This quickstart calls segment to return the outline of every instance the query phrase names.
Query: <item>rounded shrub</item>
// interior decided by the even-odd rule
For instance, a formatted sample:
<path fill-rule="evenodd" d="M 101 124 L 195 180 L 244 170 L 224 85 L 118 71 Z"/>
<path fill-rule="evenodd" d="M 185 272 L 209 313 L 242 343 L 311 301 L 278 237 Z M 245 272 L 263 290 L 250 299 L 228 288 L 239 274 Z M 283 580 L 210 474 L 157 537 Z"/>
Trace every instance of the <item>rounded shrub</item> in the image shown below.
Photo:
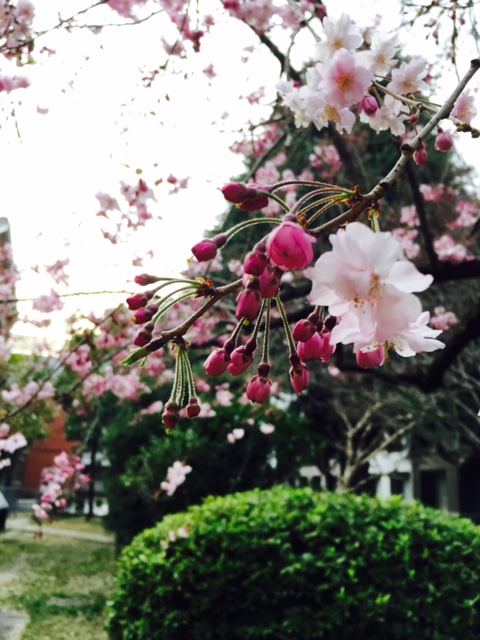
<path fill-rule="evenodd" d="M 117 586 L 110 612 L 109 630 L 112 640 L 322 640 L 397 640 L 478 640 L 480 636 L 480 529 L 467 520 L 416 504 L 405 504 L 396 498 L 385 503 L 368 497 L 313 492 L 308 489 L 277 488 L 209 499 L 201 506 L 165 518 L 158 526 L 142 533 L 124 551 L 120 559 Z"/>

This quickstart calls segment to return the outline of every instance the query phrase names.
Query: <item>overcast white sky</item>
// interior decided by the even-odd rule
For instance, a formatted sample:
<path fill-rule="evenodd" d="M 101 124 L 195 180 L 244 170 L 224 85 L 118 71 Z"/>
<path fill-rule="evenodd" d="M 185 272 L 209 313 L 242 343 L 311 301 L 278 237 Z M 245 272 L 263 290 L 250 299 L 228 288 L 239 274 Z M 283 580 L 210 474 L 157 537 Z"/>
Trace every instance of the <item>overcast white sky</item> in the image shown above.
<path fill-rule="evenodd" d="M 257 43 L 246 27 L 229 20 L 203 41 L 201 54 L 189 57 L 187 81 L 182 74 L 162 76 L 149 90 L 141 87 L 142 70 L 157 66 L 160 32 L 168 37 L 168 23 L 160 17 L 139 26 L 108 29 L 96 36 L 86 31 L 52 34 L 41 42 L 58 50 L 45 65 L 12 71 L 31 75 L 32 88 L 11 94 L 12 101 L 21 97 L 22 103 L 16 110 L 16 118 L 9 118 L 0 128 L 2 192 L 1 215 L 9 217 L 16 262 L 25 274 L 18 288 L 18 297 L 34 297 L 50 291 L 50 280 L 30 276 L 30 266 L 54 263 L 59 258 L 70 257 L 70 291 L 120 290 L 128 287 L 138 270 L 131 266 L 131 258 L 153 249 L 156 256 L 139 271 L 181 270 L 184 266 L 192 245 L 202 238 L 202 233 L 225 208 L 219 188 L 241 169 L 240 158 L 226 151 L 236 136 L 231 133 L 249 118 L 252 108 L 240 97 L 262 85 L 273 88 L 278 76 L 278 65 L 268 53 L 257 54 L 246 66 L 238 60 L 244 47 Z M 126 246 L 110 247 L 98 230 L 96 192 L 101 191 L 117 195 L 120 180 L 134 181 L 136 168 L 142 168 L 149 184 L 172 173 L 179 178 L 191 176 L 188 190 L 169 196 L 166 184 L 158 187 L 155 213 L 163 220 L 150 223 L 145 233 L 140 233 Z M 351 3 L 351 10 L 363 23 L 366 13 L 371 15 L 385 10 L 385 2 Z M 218 75 L 209 84 L 201 70 L 212 62 Z M 121 296 L 96 301 L 96 311 L 117 303 Z M 69 311 L 92 302 L 81 299 L 69 301 Z M 333 17 L 345 9 L 345 3 L 330 3 Z M 397 24 L 396 2 L 391 2 L 390 22 Z M 5 116 L 9 109 L 9 97 L 1 94 Z M 32 334 L 31 327 L 18 327 L 19 332 Z M 37 113 L 37 107 L 49 110 L 44 116 Z M 467 61 L 476 53 L 465 50 Z M 55 324 L 55 331 L 61 331 L 61 324 Z M 226 111 L 231 116 L 221 120 Z"/>

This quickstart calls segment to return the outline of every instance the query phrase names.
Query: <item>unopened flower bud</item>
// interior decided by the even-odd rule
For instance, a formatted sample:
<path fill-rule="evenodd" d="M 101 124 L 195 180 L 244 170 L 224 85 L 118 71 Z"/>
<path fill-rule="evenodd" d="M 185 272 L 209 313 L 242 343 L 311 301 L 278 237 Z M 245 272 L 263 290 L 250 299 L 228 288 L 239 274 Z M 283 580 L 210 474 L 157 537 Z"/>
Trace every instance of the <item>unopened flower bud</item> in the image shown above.
<path fill-rule="evenodd" d="M 336 325 L 337 323 L 337 318 L 334 316 L 330 315 L 326 317 L 323 323 L 325 332 L 326 331 L 331 332 Z M 318 326 L 317 324 L 317 328 L 318 330 Z"/>
<path fill-rule="evenodd" d="M 453 139 L 450 133 L 442 131 L 439 131 L 436 138 L 435 143 L 435 150 L 442 152 L 448 152 L 452 148 L 453 144 Z"/>
<path fill-rule="evenodd" d="M 298 355 L 302 362 L 310 362 L 316 360 L 322 359 L 323 341 L 323 337 L 316 331 L 311 337 L 311 338 L 306 341 L 298 343 L 297 348 Z"/>
<path fill-rule="evenodd" d="M 312 323 L 309 319 L 304 319 L 299 321 L 298 321 L 293 330 L 292 334 L 294 341 L 306 343 L 316 332 L 316 325 Z"/>
<path fill-rule="evenodd" d="M 230 356 L 230 362 L 227 367 L 227 369 L 232 376 L 237 376 L 243 373 L 252 365 L 253 361 L 253 354 L 251 353 L 246 345 L 245 345 L 237 348 L 238 349 L 233 350 Z"/>
<path fill-rule="evenodd" d="M 360 113 L 363 112 L 369 117 L 373 117 L 376 113 L 379 107 L 377 101 L 374 97 L 370 95 L 366 95 L 359 103 L 359 109 Z"/>
<path fill-rule="evenodd" d="M 297 366 L 292 366 L 289 373 L 293 389 L 299 395 L 308 388 L 310 381 L 310 373 L 308 368 L 306 364 L 301 363 Z"/>
<path fill-rule="evenodd" d="M 205 262 L 211 260 L 216 257 L 217 253 L 217 248 L 215 244 L 212 240 L 205 239 L 196 244 L 191 250 L 196 259 L 200 262 Z"/>
<path fill-rule="evenodd" d="M 264 271 L 268 263 L 268 259 L 264 250 L 263 252 L 255 250 L 247 255 L 244 265 L 244 273 L 255 276 L 260 276 Z"/>
<path fill-rule="evenodd" d="M 162 422 L 167 430 L 173 430 L 176 426 L 179 416 L 179 408 L 177 402 L 169 401 L 165 406 L 162 413 Z"/>
<path fill-rule="evenodd" d="M 156 283 L 160 280 L 160 278 L 152 275 L 147 274 L 143 274 L 139 275 L 134 278 L 135 283 L 141 286 L 145 286 Z"/>
<path fill-rule="evenodd" d="M 278 295 L 281 283 L 281 279 L 284 272 L 280 269 L 268 265 L 259 279 L 259 293 L 262 298 L 266 299 L 275 297 Z"/>
<path fill-rule="evenodd" d="M 186 408 L 187 414 L 188 417 L 192 419 L 198 417 L 201 411 L 198 400 L 196 397 L 191 397 L 188 404 Z"/>
<path fill-rule="evenodd" d="M 230 356 L 224 348 L 215 348 L 208 357 L 204 364 L 204 369 L 207 374 L 214 377 L 222 375 L 227 369 L 228 365 L 230 361 Z"/>
<path fill-rule="evenodd" d="M 130 310 L 137 310 L 146 306 L 152 297 L 153 295 L 153 291 L 148 291 L 143 293 L 139 293 L 126 299 L 127 305 Z"/>
<path fill-rule="evenodd" d="M 357 364 L 361 367 L 366 369 L 384 365 L 385 359 L 385 349 L 383 345 L 378 345 L 376 349 L 370 350 L 361 350 L 357 351 L 356 356 Z"/>
<path fill-rule="evenodd" d="M 265 404 L 268 400 L 270 395 L 272 384 L 271 380 L 268 377 L 260 375 L 255 375 L 250 381 L 247 386 L 246 393 L 248 399 L 259 404 Z"/>
<path fill-rule="evenodd" d="M 151 340 L 154 327 L 154 323 L 147 323 L 138 333 L 134 341 L 134 344 L 139 347 L 143 347 L 147 345 Z"/>
<path fill-rule="evenodd" d="M 271 263 L 284 271 L 296 270 L 303 269 L 311 263 L 314 255 L 313 246 L 316 242 L 316 239 L 295 222 L 287 220 L 270 233 L 266 241 L 266 248 L 268 257 Z"/>
<path fill-rule="evenodd" d="M 261 191 L 265 191 L 266 189 L 260 185 L 253 183 L 247 185 L 240 183 L 230 183 L 222 188 L 221 190 L 226 200 L 231 203 L 236 205 L 242 210 L 246 212 L 256 211 L 268 206 L 269 202 L 268 196 L 257 192 Z"/>
<path fill-rule="evenodd" d="M 146 323 L 150 321 L 158 310 L 158 305 L 154 304 L 137 310 L 133 317 L 134 323 L 138 325 Z"/>
<path fill-rule="evenodd" d="M 239 319 L 244 318 L 247 320 L 252 321 L 256 318 L 260 310 L 261 304 L 261 300 L 258 292 L 249 288 L 242 291 L 237 298 L 237 304 L 235 316 Z"/>
<path fill-rule="evenodd" d="M 413 157 L 414 161 L 417 166 L 421 166 L 427 164 L 428 162 L 428 154 L 426 149 L 424 145 L 422 145 L 419 149 L 414 152 Z"/>

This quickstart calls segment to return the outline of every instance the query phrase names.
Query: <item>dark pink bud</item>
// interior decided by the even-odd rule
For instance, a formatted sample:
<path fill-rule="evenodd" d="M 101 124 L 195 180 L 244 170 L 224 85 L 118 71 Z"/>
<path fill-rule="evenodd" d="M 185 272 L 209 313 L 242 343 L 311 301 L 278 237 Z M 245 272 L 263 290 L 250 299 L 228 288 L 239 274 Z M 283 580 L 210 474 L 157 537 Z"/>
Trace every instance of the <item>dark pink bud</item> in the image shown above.
<path fill-rule="evenodd" d="M 152 334 L 154 327 L 153 323 L 148 323 L 140 330 L 135 339 L 134 342 L 135 345 L 141 347 L 146 346 L 150 342 L 152 338 Z"/>
<path fill-rule="evenodd" d="M 201 411 L 201 409 L 199 405 L 198 400 L 196 397 L 191 397 L 189 401 L 189 403 L 186 408 L 187 414 L 188 417 L 192 419 L 198 417 Z"/>
<path fill-rule="evenodd" d="M 303 269 L 313 260 L 314 253 L 313 249 L 316 239 L 305 231 L 300 225 L 292 221 L 287 220 L 270 233 L 266 242 L 266 249 L 270 262 L 284 271 Z"/>
<path fill-rule="evenodd" d="M 298 322 L 295 326 L 292 333 L 294 340 L 300 342 L 304 343 L 308 341 L 316 332 L 316 326 L 308 319 L 303 319 Z"/>
<path fill-rule="evenodd" d="M 250 381 L 247 386 L 246 393 L 248 399 L 259 404 L 265 404 L 269 400 L 272 384 L 271 380 L 267 377 L 256 375 Z"/>
<path fill-rule="evenodd" d="M 244 272 L 250 275 L 256 276 L 260 276 L 264 271 L 268 263 L 268 259 L 265 253 L 266 252 L 254 251 L 247 255 L 244 265 Z"/>
<path fill-rule="evenodd" d="M 178 421 L 179 415 L 179 408 L 177 403 L 169 401 L 165 406 L 162 413 L 162 422 L 167 430 L 171 430 L 175 428 Z"/>
<path fill-rule="evenodd" d="M 304 362 L 308 362 L 320 359 L 322 358 L 323 343 L 324 341 L 322 336 L 316 331 L 310 339 L 304 342 L 299 342 L 297 346 L 297 351 L 301 361 Z"/>
<path fill-rule="evenodd" d="M 146 323 L 150 321 L 158 310 L 158 305 L 150 305 L 148 306 L 137 310 L 133 317 L 134 323 L 138 325 Z"/>
<path fill-rule="evenodd" d="M 152 275 L 146 274 L 142 274 L 137 276 L 134 278 L 135 283 L 141 286 L 144 286 L 156 283 L 160 280 L 160 278 Z"/>
<path fill-rule="evenodd" d="M 337 318 L 334 316 L 330 315 L 325 318 L 323 325 L 325 332 L 331 332 L 336 325 L 337 323 Z M 317 330 L 321 330 L 323 328 L 317 324 Z"/>
<path fill-rule="evenodd" d="M 152 297 L 154 293 L 151 291 L 146 291 L 148 292 L 136 294 L 126 299 L 127 304 L 130 310 L 137 310 L 146 306 Z"/>
<path fill-rule="evenodd" d="M 414 152 L 413 157 L 414 161 L 417 166 L 421 166 L 427 164 L 428 162 L 428 154 L 426 149 L 424 145 L 422 145 L 419 149 Z"/>
<path fill-rule="evenodd" d="M 283 274 L 283 270 L 268 265 L 259 279 L 259 286 L 260 284 L 259 292 L 260 296 L 265 299 L 275 297 L 278 295 L 281 283 L 281 279 Z"/>
<path fill-rule="evenodd" d="M 225 372 L 230 361 L 230 357 L 224 348 L 215 348 L 212 352 L 208 357 L 203 366 L 205 371 L 208 375 L 216 377 L 221 375 Z"/>
<path fill-rule="evenodd" d="M 236 317 L 239 318 L 245 318 L 246 320 L 253 321 L 257 316 L 260 310 L 261 304 L 260 296 L 258 292 L 250 289 L 246 289 L 241 292 L 237 298 Z"/>
<path fill-rule="evenodd" d="M 385 359 L 385 349 L 383 345 L 379 345 L 376 349 L 372 350 L 359 350 L 356 354 L 356 359 L 359 366 L 366 369 L 384 365 Z"/>
<path fill-rule="evenodd" d="M 301 363 L 297 366 L 292 366 L 290 370 L 290 375 L 292 386 L 295 392 L 299 395 L 308 388 L 310 380 L 310 373 L 308 368 L 306 364 Z"/>
<path fill-rule="evenodd" d="M 221 190 L 226 200 L 231 203 L 236 204 L 242 210 L 247 212 L 256 211 L 269 205 L 269 200 L 268 196 L 258 193 L 260 191 L 265 191 L 265 188 L 254 183 L 247 185 L 240 183 L 231 183 L 223 187 Z"/>
<path fill-rule="evenodd" d="M 323 363 L 328 363 L 336 349 L 336 344 L 331 344 L 331 335 L 330 331 L 324 329 L 322 332 L 323 343 L 321 353 L 321 359 Z"/>
<path fill-rule="evenodd" d="M 228 365 L 227 369 L 232 376 L 237 376 L 243 373 L 252 365 L 253 361 L 253 356 L 247 346 L 241 346 L 234 350 L 230 355 L 230 362 Z"/>
<path fill-rule="evenodd" d="M 370 95 L 366 95 L 359 103 L 359 109 L 360 113 L 363 112 L 369 117 L 373 117 L 376 113 L 379 107 L 377 101 L 374 97 Z"/>
<path fill-rule="evenodd" d="M 196 259 L 200 262 L 209 261 L 216 257 L 217 253 L 217 247 L 213 241 L 205 239 L 195 245 L 191 250 Z"/>
<path fill-rule="evenodd" d="M 435 150 L 442 152 L 448 152 L 452 148 L 453 144 L 453 139 L 450 133 L 442 131 L 439 131 L 435 141 Z"/>
<path fill-rule="evenodd" d="M 229 183 L 221 189 L 222 193 L 227 201 L 231 203 L 236 204 L 240 203 L 245 198 L 247 191 L 246 185 L 242 183 Z"/>

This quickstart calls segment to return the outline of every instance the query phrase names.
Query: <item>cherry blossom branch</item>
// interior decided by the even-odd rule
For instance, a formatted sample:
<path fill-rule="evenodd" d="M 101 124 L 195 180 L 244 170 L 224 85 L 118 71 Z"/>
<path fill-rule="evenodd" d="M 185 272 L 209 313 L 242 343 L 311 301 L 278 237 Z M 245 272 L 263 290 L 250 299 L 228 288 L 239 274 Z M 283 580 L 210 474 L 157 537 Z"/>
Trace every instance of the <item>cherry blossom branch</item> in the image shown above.
<path fill-rule="evenodd" d="M 358 202 L 349 209 L 335 218 L 320 226 L 309 230 L 313 236 L 318 237 L 329 231 L 337 228 L 342 225 L 355 220 L 366 210 L 375 206 L 377 202 L 385 196 L 386 192 L 390 190 L 404 171 L 414 152 L 419 149 L 429 134 L 433 131 L 440 121 L 448 117 L 456 101 L 480 67 L 480 59 L 473 59 L 469 69 L 450 96 L 424 127 L 411 142 L 403 144 L 401 148 L 401 156 L 387 175 L 366 195 L 358 194 Z"/>
<path fill-rule="evenodd" d="M 131 295 L 133 291 L 121 290 L 114 291 L 108 290 L 103 291 L 93 291 L 66 293 L 62 293 L 58 294 L 60 298 L 75 297 L 85 296 L 100 295 Z M 35 298 L 9 298 L 0 300 L 0 304 L 16 303 L 21 302 L 31 302 Z"/>
<path fill-rule="evenodd" d="M 47 376 L 42 381 L 35 393 L 24 403 L 2 418 L 6 421 L 10 420 L 14 417 L 29 407 L 37 398 L 46 385 L 65 364 L 69 357 L 71 355 L 81 346 L 87 343 L 89 336 L 88 334 L 78 343 L 59 359 L 56 366 L 52 367 Z M 107 314 L 98 322 L 92 322 L 97 327 L 99 327 L 111 317 L 123 306 L 121 304 Z M 109 354 L 109 358 L 116 354 Z M 71 388 L 68 392 L 72 392 Z M 121 348 L 124 349 L 125 345 Z"/>
<path fill-rule="evenodd" d="M 320 38 L 313 28 L 311 26 L 308 19 L 305 16 L 299 6 L 295 0 L 287 0 L 289 5 L 295 13 L 298 18 L 301 25 L 306 27 L 310 32 L 314 38 L 315 42 L 319 42 Z"/>

